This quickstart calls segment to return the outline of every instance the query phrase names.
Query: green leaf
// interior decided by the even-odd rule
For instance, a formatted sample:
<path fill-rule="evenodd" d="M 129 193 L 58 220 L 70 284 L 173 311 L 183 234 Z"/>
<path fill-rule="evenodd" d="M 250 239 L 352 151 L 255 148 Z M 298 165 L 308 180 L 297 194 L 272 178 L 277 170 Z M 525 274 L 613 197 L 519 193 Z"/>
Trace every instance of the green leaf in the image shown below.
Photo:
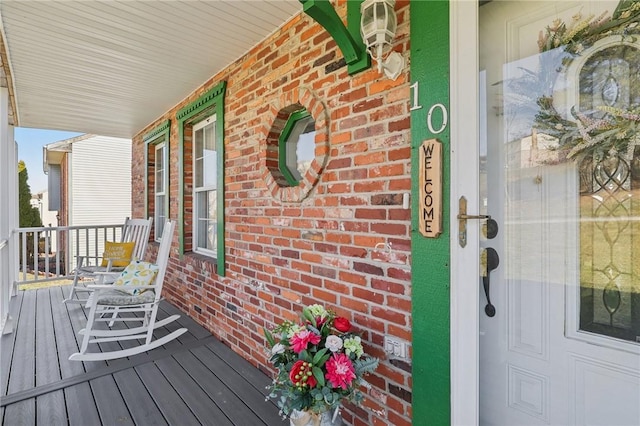
<path fill-rule="evenodd" d="M 325 385 L 325 381 L 323 373 L 321 369 L 317 367 L 313 366 L 312 369 L 313 375 L 317 381 L 319 386 L 321 386 L 321 387 Z"/>
<path fill-rule="evenodd" d="M 378 366 L 379 362 L 378 358 L 370 358 L 364 357 L 360 359 L 355 361 L 354 360 L 354 364 L 355 370 L 357 375 L 360 376 L 365 373 L 373 372 Z"/>
<path fill-rule="evenodd" d="M 272 347 L 275 345 L 275 341 L 271 333 L 265 328 L 263 328 L 264 334 L 270 346 Z"/>
<path fill-rule="evenodd" d="M 328 350 L 327 348 L 324 348 L 317 352 L 313 358 L 312 363 L 313 365 L 317 365 L 321 363 L 320 362 L 321 358 L 325 355 Z"/>
<path fill-rule="evenodd" d="M 330 357 L 331 355 L 331 353 L 329 353 L 320 358 L 320 359 L 316 364 L 319 366 L 323 366 Z"/>
<path fill-rule="evenodd" d="M 307 350 L 302 350 L 304 351 L 301 351 L 298 357 L 299 360 L 304 360 L 302 361 L 310 362 L 312 361 L 312 357 L 311 356 Z"/>
<path fill-rule="evenodd" d="M 302 311 L 303 317 L 310 322 L 313 326 L 317 328 L 317 326 L 315 318 L 311 313 L 308 308 L 309 307 L 305 307 Z"/>

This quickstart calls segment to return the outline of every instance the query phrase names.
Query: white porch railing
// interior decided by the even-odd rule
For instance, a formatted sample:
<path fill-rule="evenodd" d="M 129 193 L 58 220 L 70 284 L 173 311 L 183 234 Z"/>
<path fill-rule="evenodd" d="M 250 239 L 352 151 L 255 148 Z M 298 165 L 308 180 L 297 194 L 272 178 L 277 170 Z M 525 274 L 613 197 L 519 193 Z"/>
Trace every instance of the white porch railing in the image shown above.
<path fill-rule="evenodd" d="M 120 241 L 123 224 L 116 225 L 77 226 L 63 227 L 42 227 L 20 228 L 16 230 L 17 236 L 16 258 L 19 262 L 18 276 L 14 285 L 43 282 L 72 278 L 74 270 L 77 264 L 77 256 L 85 256 L 85 264 L 95 264 L 99 262 L 104 250 L 104 242 L 109 241 Z"/>

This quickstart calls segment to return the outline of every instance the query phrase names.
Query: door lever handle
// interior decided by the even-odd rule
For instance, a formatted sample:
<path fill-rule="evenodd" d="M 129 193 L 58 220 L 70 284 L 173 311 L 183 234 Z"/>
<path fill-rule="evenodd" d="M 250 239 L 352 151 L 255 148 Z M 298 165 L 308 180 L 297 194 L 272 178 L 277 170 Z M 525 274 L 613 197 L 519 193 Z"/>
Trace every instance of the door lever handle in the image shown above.
<path fill-rule="evenodd" d="M 484 220 L 491 221 L 493 220 L 490 215 L 467 215 L 467 201 L 466 197 L 462 196 L 459 200 L 459 211 L 457 216 L 458 222 L 458 226 L 459 230 L 458 235 L 459 245 L 464 248 L 467 244 L 467 220 Z"/>
<path fill-rule="evenodd" d="M 495 249 L 488 247 L 481 252 L 481 263 L 480 267 L 481 271 L 483 286 L 487 303 L 485 307 L 485 314 L 489 317 L 495 316 L 496 312 L 495 306 L 492 303 L 490 297 L 490 273 L 498 267 L 499 263 L 499 257 Z"/>
<path fill-rule="evenodd" d="M 458 214 L 457 217 L 457 219 L 462 220 L 477 219 L 482 220 L 487 219 L 491 219 L 491 216 L 489 215 L 472 215 L 462 214 Z"/>

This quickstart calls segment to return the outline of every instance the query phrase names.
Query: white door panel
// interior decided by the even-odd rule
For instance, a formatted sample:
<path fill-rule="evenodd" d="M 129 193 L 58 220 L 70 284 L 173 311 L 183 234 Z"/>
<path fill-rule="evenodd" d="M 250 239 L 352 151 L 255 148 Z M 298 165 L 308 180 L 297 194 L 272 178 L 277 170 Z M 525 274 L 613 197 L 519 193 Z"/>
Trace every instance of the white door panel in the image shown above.
<path fill-rule="evenodd" d="M 603 11 L 613 12 L 618 2 L 521 2 L 493 1 L 479 6 L 479 49 L 480 85 L 478 117 L 481 121 L 476 151 L 480 156 L 480 177 L 465 175 L 463 170 L 454 180 L 477 179 L 480 184 L 478 213 L 492 215 L 500 229 L 495 239 L 479 238 L 479 249 L 494 248 L 500 258 L 497 268 L 489 273 L 489 295 L 496 314 L 491 317 L 484 312 L 487 299 L 480 280 L 479 309 L 479 424 L 496 425 L 640 425 L 640 297 L 640 181 L 640 171 L 624 173 L 640 160 L 640 152 L 612 153 L 605 161 L 565 159 L 556 147 L 560 141 L 537 130 L 535 105 L 543 95 L 551 97 L 564 117 L 574 103 L 586 114 L 588 104 L 596 111 L 603 104 L 638 108 L 640 81 L 632 75 L 640 73 L 640 41 L 625 41 L 628 50 L 604 50 L 620 41 L 585 51 L 584 55 L 602 58 L 590 65 L 589 57 L 576 56 L 564 73 L 541 76 L 540 65 L 555 53 L 538 54 L 539 32 L 559 19 L 569 24 L 576 13 L 600 15 Z M 549 78 L 553 91 L 531 88 L 522 83 L 527 75 L 537 82 Z"/>

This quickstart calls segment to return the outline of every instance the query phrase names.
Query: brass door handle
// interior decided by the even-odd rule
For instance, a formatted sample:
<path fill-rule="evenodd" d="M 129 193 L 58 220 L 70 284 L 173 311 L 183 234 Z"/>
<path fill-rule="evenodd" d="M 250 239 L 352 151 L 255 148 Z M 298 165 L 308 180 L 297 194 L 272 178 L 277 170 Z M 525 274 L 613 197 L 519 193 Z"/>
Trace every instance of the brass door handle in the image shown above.
<path fill-rule="evenodd" d="M 457 216 L 459 223 L 459 244 L 461 247 L 465 247 L 467 243 L 467 220 L 486 220 L 491 221 L 492 219 L 490 215 L 467 215 L 467 202 L 466 197 L 462 196 L 459 200 L 459 212 Z"/>
<path fill-rule="evenodd" d="M 479 219 L 477 220 L 491 219 L 491 216 L 489 215 L 472 215 L 462 214 L 458 214 L 456 218 L 460 220 Z"/>

